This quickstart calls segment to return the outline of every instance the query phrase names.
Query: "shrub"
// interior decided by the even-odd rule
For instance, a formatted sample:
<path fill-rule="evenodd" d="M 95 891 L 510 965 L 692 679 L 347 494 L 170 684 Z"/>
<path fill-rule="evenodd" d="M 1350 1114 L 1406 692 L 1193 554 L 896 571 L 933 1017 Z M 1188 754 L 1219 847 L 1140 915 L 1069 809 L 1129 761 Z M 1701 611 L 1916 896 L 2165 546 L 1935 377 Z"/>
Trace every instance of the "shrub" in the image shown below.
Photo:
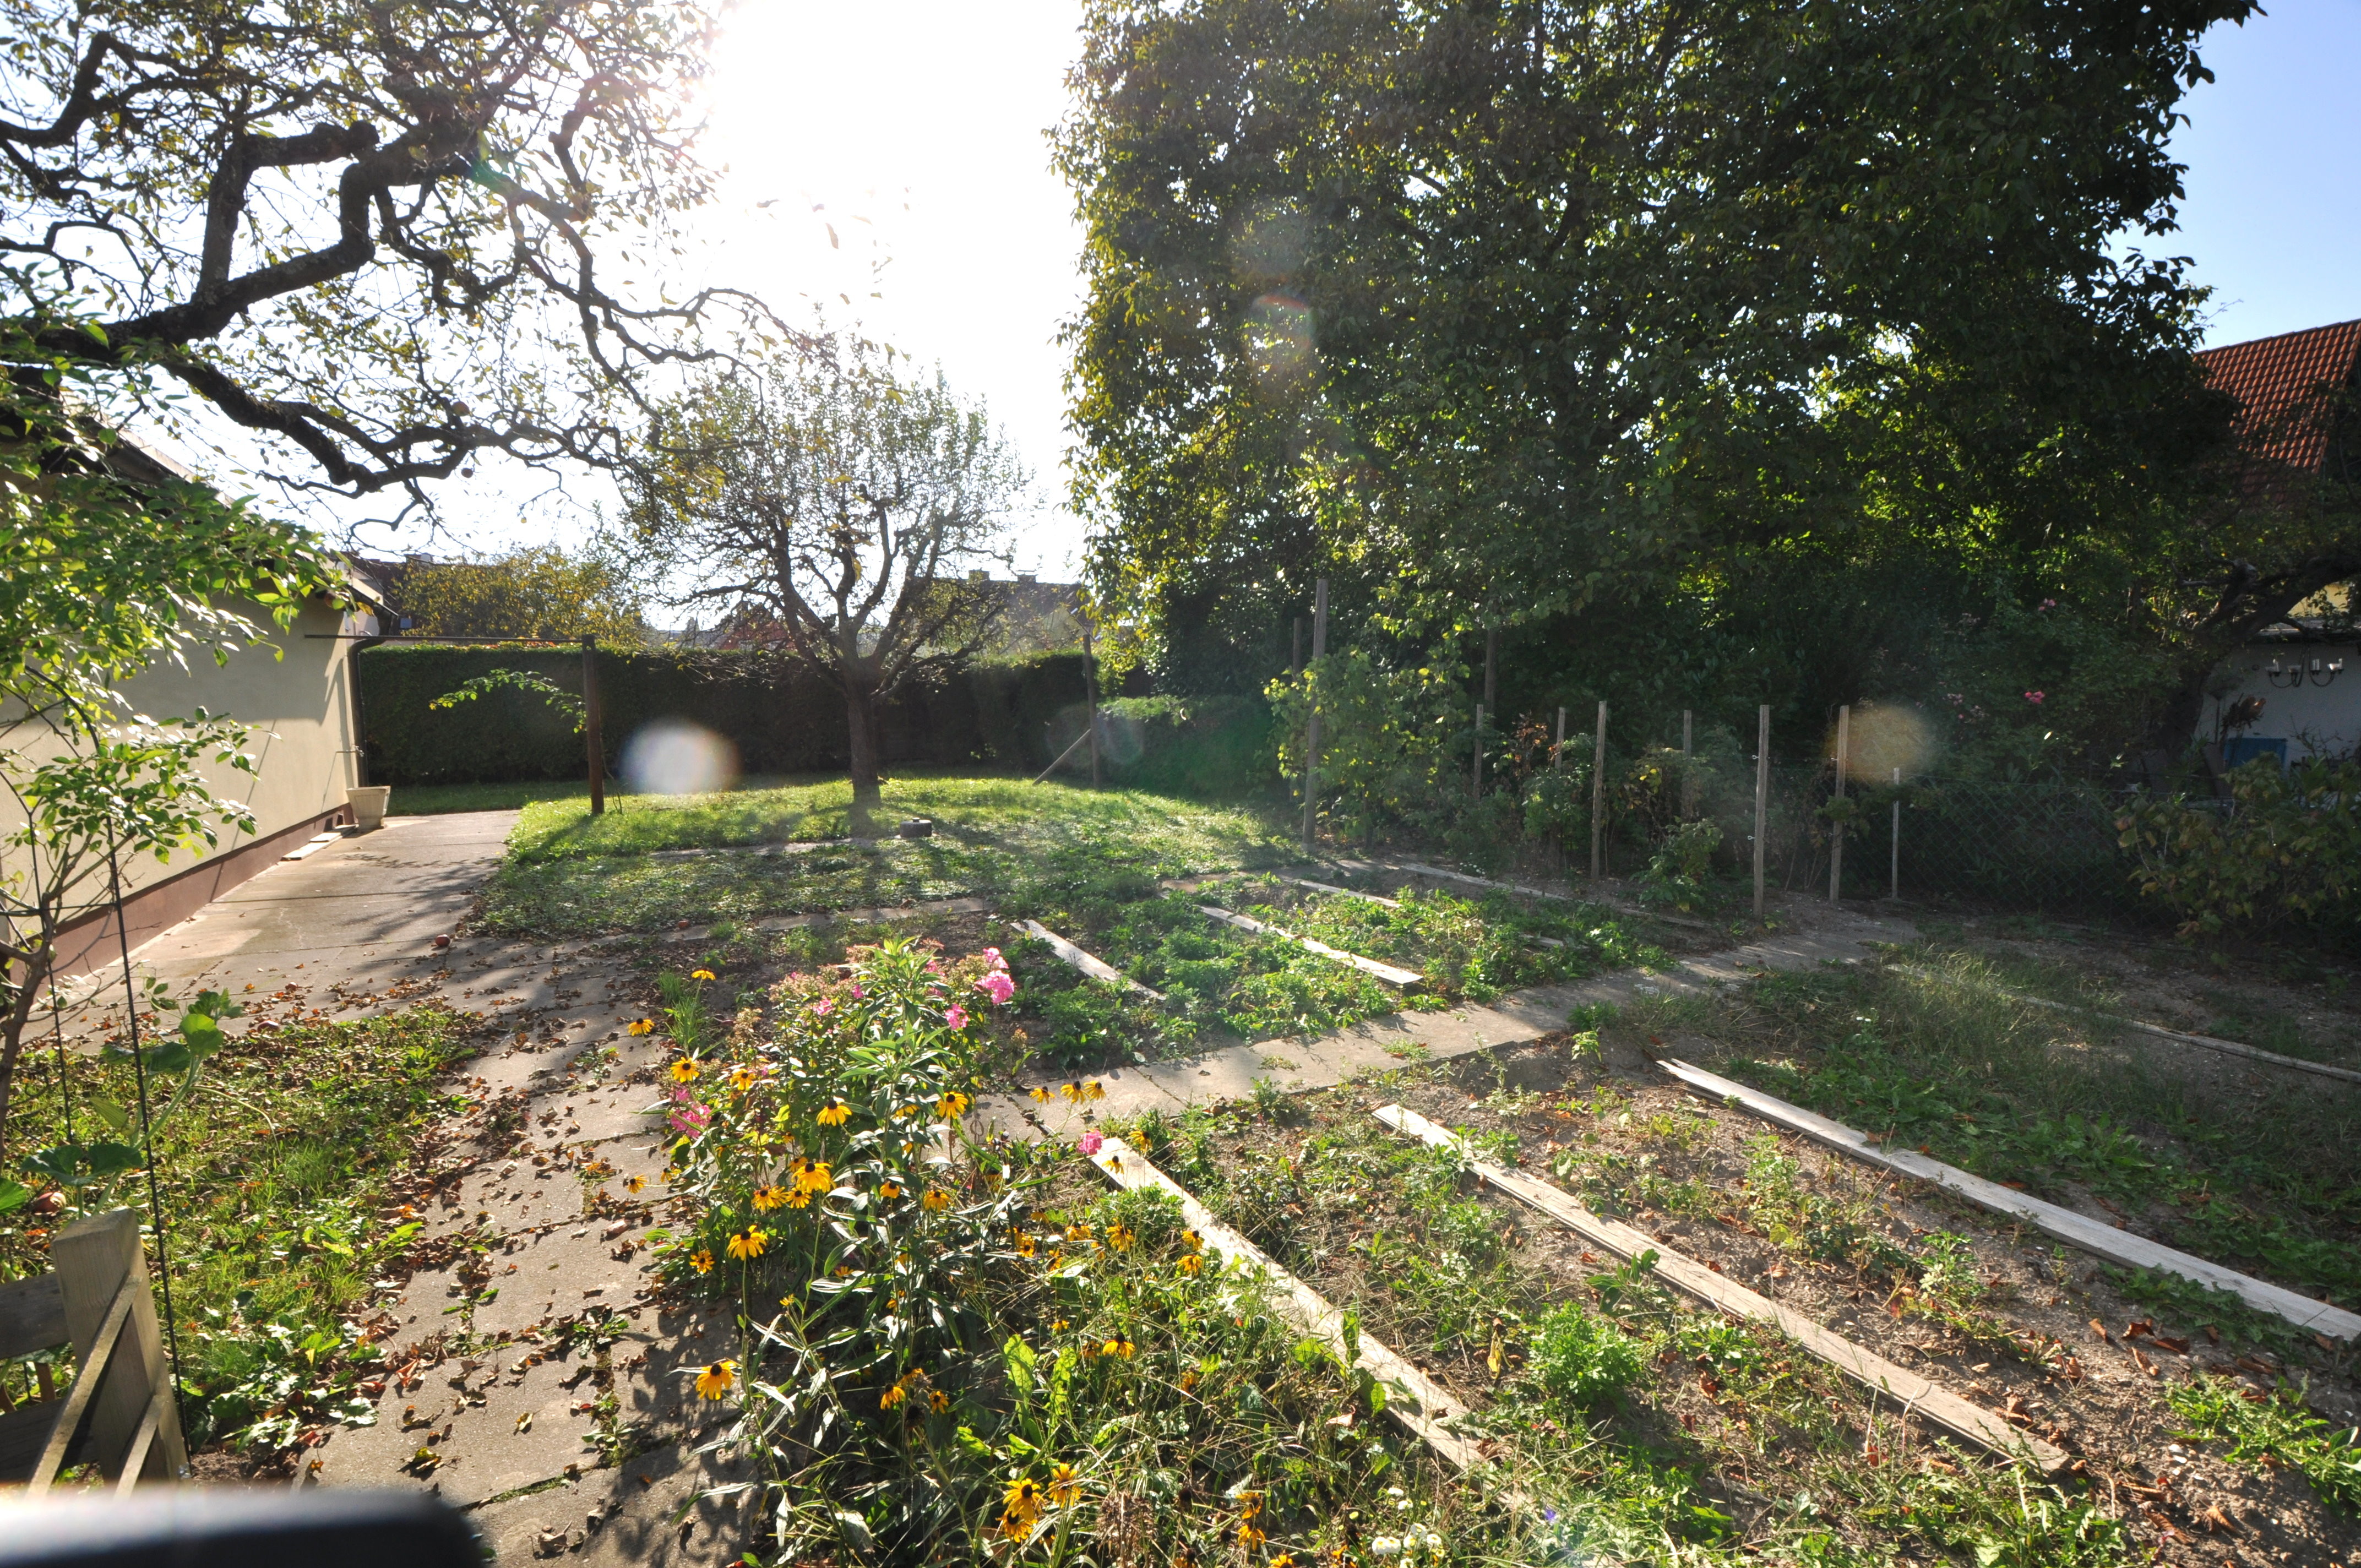
<path fill-rule="evenodd" d="M 2217 932 L 2226 926 L 2270 927 L 2293 918 L 2321 921 L 2351 919 L 2361 885 L 2361 765 L 2311 760 L 2283 771 L 2274 759 L 2257 759 L 2230 774 L 2232 803 L 2227 814 L 2180 796 L 2136 800 L 2116 820 L 2120 844 L 2135 861 L 2133 877 L 2142 891 L 2181 917 L 2183 935 Z"/>
<path fill-rule="evenodd" d="M 1644 1361 L 1641 1346 L 1609 1320 L 1591 1313 L 1577 1302 L 1566 1302 L 1541 1320 L 1528 1355 L 1532 1372 L 1549 1398 L 1568 1411 L 1586 1412 L 1620 1401 L 1625 1390 L 1642 1375 Z"/>

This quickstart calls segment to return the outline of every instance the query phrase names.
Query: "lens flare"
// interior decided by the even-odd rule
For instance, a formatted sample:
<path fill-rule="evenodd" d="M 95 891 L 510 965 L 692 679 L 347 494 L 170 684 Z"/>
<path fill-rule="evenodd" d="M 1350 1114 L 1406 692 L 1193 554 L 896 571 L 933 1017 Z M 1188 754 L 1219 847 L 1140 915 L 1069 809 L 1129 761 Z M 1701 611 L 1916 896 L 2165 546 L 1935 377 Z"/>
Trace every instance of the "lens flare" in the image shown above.
<path fill-rule="evenodd" d="M 738 775 L 736 751 L 727 740 L 684 718 L 660 718 L 646 725 L 631 737 L 621 756 L 620 772 L 629 788 L 637 794 L 672 795 L 707 793 L 730 788 Z"/>
<path fill-rule="evenodd" d="M 1905 779 L 1917 777 L 1932 766 L 1938 749 L 1932 726 L 1918 708 L 1895 705 L 1866 704 L 1856 707 L 1850 716 L 1848 774 L 1860 781 L 1880 783 L 1889 780 L 1897 767 Z"/>

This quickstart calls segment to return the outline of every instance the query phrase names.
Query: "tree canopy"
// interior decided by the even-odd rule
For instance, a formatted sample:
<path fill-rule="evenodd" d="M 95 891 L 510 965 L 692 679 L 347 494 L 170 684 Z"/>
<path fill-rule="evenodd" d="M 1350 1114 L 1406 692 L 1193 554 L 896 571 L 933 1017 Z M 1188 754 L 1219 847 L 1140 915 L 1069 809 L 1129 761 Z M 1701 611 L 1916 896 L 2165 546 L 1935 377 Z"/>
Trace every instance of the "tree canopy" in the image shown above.
<path fill-rule="evenodd" d="M 2219 487 L 2228 411 L 2191 367 L 2202 291 L 2153 242 L 2170 231 L 2180 177 L 2166 146 L 2206 27 L 2249 14 L 2247 0 L 2154 5 L 1948 0 L 1910 6 L 1722 0 L 1595 8 L 1104 0 L 1092 8 L 1060 154 L 1087 224 L 1089 293 L 1068 334 L 1076 357 L 1077 501 L 1098 525 L 1093 569 L 1102 595 L 1178 642 L 1211 616 L 1213 641 L 1251 640 L 1304 602 L 1316 570 L 1395 628 L 1437 630 L 1741 591 L 1768 554 L 1920 554 L 1970 577 L 2051 573 L 2072 553 L 2154 554 L 2169 521 Z"/>
<path fill-rule="evenodd" d="M 412 561 L 401 566 L 393 594 L 400 612 L 412 621 L 405 634 L 426 637 L 509 637 L 566 640 L 588 635 L 612 645 L 639 643 L 648 635 L 642 609 L 648 590 L 616 547 L 604 541 L 577 552 L 553 545 L 522 547 L 481 560 Z"/>

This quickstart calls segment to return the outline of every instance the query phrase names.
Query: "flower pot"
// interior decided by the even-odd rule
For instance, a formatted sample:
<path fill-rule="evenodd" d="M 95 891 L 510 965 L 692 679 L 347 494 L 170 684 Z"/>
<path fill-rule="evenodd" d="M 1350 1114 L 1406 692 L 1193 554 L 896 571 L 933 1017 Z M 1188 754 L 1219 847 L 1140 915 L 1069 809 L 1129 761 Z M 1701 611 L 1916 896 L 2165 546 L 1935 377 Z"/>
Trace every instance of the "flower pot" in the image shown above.
<path fill-rule="evenodd" d="M 374 830 L 381 826 L 390 792 L 390 786 L 351 787 L 347 791 L 347 803 L 357 827 L 363 831 Z"/>

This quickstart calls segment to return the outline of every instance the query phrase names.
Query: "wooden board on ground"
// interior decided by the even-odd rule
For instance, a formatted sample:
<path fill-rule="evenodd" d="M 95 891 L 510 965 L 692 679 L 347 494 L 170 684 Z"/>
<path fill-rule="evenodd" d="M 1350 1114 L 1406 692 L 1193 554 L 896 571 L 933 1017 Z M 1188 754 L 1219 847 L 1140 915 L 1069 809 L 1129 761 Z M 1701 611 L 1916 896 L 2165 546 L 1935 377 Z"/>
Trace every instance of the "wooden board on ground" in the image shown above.
<path fill-rule="evenodd" d="M 1993 986 L 1993 992 L 2014 1002 L 2048 1010 L 2098 1017 L 2114 1025 L 2178 1043 L 2286 1069 L 2361 1084 L 2361 1071 L 2272 1052 L 2226 1039 L 2173 1030 L 2158 1025 Z M 1897 972 L 1941 983 L 1949 978 L 1916 965 L 1898 964 L 1891 967 Z"/>
<path fill-rule="evenodd" d="M 1334 884 L 1299 877 L 1282 876 L 1280 880 L 1298 886 L 1326 894 L 1368 902 L 1390 908 L 1400 908 L 1400 901 Z"/>
<path fill-rule="evenodd" d="M 1243 915 L 1209 905 L 1199 905 L 1201 913 L 1217 921 L 1257 933 L 1279 937 L 1314 953 L 1358 970 L 1389 984 L 1406 989 L 1422 985 L 1423 977 L 1419 973 L 1348 952 Z"/>
<path fill-rule="evenodd" d="M 1525 884 L 1496 880 L 1417 862 L 1393 862 L 1388 869 L 1426 877 L 1454 881 L 1527 896 L 1565 902 L 1590 902 L 1625 913 L 1661 923 L 1706 930 L 1717 929 L 1710 922 L 1658 912 L 1603 898 L 1579 899 L 1576 895 Z"/>
<path fill-rule="evenodd" d="M 1869 1135 L 1736 1081 L 1672 1058 L 1661 1059 L 1658 1066 L 1698 1092 L 1736 1103 L 1757 1115 L 1872 1165 L 1941 1186 L 1991 1210 L 2027 1223 L 2048 1234 L 2120 1266 L 2160 1270 L 2239 1297 L 2246 1304 L 2316 1333 L 2348 1341 L 2361 1338 L 2361 1316 L 2247 1276 L 1975 1176 L 1916 1151 L 1884 1148 Z"/>
<path fill-rule="evenodd" d="M 1341 1354 L 1356 1353 L 1356 1364 L 1388 1389 L 1384 1411 L 1461 1470 L 1478 1468 L 1486 1463 L 1474 1442 L 1450 1426 L 1466 1416 L 1466 1408 L 1409 1362 L 1363 1331 L 1348 1344 L 1342 1313 L 1314 1289 L 1282 1268 L 1246 1238 L 1219 1222 L 1208 1209 L 1120 1138 L 1108 1136 L 1092 1160 L 1105 1175 L 1125 1189 L 1163 1191 L 1179 1201 L 1188 1225 L 1198 1232 L 1207 1251 L 1264 1271 L 1279 1290 L 1283 1313 Z"/>
<path fill-rule="evenodd" d="M 1661 1245 L 1633 1227 L 1598 1216 L 1555 1186 L 1480 1159 L 1468 1160 L 1480 1179 L 1550 1217 L 1591 1243 L 1627 1259 L 1654 1254 L 1653 1272 L 1681 1290 L 1725 1312 L 1771 1324 L 1808 1352 L 1866 1387 L 1958 1437 L 2009 1458 L 2029 1454 L 2044 1473 L 2054 1473 L 2068 1464 L 2068 1456 L 2055 1446 L 2009 1425 L 2001 1418 L 1953 1394 L 1922 1376 L 1891 1363 L 1794 1311 Z M 1373 1113 L 1389 1127 L 1467 1157 L 1466 1143 L 1447 1129 L 1400 1105 L 1387 1105 Z"/>
<path fill-rule="evenodd" d="M 1028 918 L 1018 923 L 1021 929 L 1049 946 L 1056 956 L 1069 966 L 1092 978 L 1120 985 L 1132 992 L 1159 1003 L 1166 1000 L 1163 994 L 1131 978 L 1034 920 Z"/>

